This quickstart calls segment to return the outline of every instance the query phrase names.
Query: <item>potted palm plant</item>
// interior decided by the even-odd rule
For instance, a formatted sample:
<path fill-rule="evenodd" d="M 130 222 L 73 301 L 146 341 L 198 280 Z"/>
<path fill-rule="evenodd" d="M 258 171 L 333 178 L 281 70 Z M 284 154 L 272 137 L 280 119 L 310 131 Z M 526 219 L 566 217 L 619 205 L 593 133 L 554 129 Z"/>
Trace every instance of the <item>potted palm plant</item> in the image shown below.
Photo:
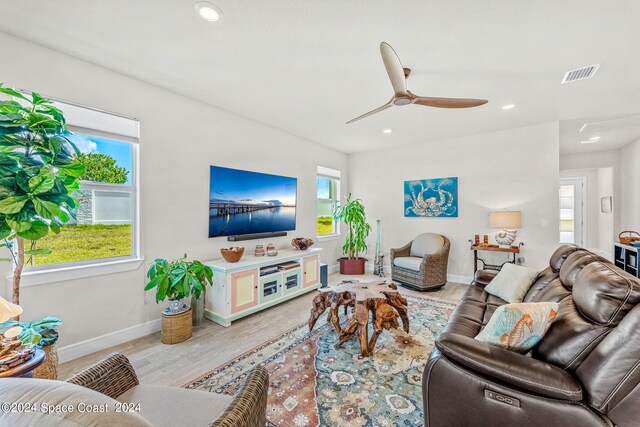
<path fill-rule="evenodd" d="M 367 250 L 367 246 L 366 239 L 371 230 L 371 226 L 366 221 L 365 207 L 361 199 L 353 199 L 350 193 L 342 204 L 339 201 L 334 209 L 333 215 L 334 219 L 343 221 L 348 226 L 348 230 L 345 242 L 343 246 L 343 252 L 346 256 L 339 259 L 341 274 L 364 274 L 366 258 L 360 257 L 360 253 Z"/>
<path fill-rule="evenodd" d="M 196 311 L 196 324 L 200 324 L 204 315 L 203 296 L 207 284 L 211 285 L 213 274 L 211 268 L 198 261 L 188 261 L 186 253 L 182 258 L 169 262 L 164 259 L 156 259 L 153 265 L 148 269 L 147 276 L 149 281 L 144 290 L 156 289 L 156 303 L 169 299 L 169 306 L 162 311 L 162 342 L 168 344 L 179 343 L 191 337 L 194 320 L 192 315 Z M 192 305 L 197 306 L 202 303 L 202 309 L 193 310 L 183 302 L 190 296 L 192 297 Z"/>

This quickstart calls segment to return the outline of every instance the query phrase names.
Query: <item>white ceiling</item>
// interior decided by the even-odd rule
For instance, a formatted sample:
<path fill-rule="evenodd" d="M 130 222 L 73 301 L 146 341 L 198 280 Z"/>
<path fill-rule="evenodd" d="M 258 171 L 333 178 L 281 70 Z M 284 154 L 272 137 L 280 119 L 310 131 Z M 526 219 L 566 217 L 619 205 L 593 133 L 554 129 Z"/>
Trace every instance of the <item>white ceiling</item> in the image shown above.
<path fill-rule="evenodd" d="M 567 121 L 585 117 L 606 117 L 640 113 L 640 1 L 634 0 L 481 0 L 438 1 L 434 0 L 243 0 L 210 0 L 224 10 L 224 19 L 215 25 L 199 19 L 194 11 L 195 0 L 20 0 L 0 0 L 1 30 L 208 103 L 345 152 L 355 152 L 510 128 L 555 120 Z M 380 57 L 378 44 L 385 40 L 395 48 L 404 65 L 414 70 L 407 84 L 412 92 L 425 96 L 489 98 L 488 105 L 466 110 L 449 110 L 415 106 L 396 107 L 348 126 L 345 121 L 387 102 L 393 93 Z M 565 71 L 600 62 L 602 66 L 594 78 L 560 86 Z M 502 104 L 517 103 L 515 110 L 502 111 Z M 381 134 L 383 128 L 393 128 L 393 134 Z"/>
<path fill-rule="evenodd" d="M 560 123 L 560 154 L 572 154 L 577 153 L 620 149 L 629 143 L 640 139 L 640 115 L 628 115 L 628 116 L 569 120 Z M 597 139 L 595 142 L 587 144 L 581 144 L 581 141 L 588 141 L 592 139 Z"/>

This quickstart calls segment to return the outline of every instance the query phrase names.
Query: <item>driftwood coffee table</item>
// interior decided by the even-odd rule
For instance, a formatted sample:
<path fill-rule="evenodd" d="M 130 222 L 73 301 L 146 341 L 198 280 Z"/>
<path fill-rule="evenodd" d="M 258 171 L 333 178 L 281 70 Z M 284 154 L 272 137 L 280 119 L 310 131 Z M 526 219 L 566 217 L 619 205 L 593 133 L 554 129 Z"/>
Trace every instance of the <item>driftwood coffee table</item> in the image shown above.
<path fill-rule="evenodd" d="M 352 336 L 357 333 L 359 339 L 361 351 L 361 357 L 368 357 L 374 348 L 377 340 L 384 329 L 399 328 L 398 316 L 401 318 L 404 331 L 409 333 L 409 321 L 407 311 L 407 300 L 400 295 L 395 284 L 387 284 L 383 279 L 368 283 L 360 282 L 344 282 L 338 286 L 319 289 L 320 293 L 314 298 L 308 325 L 311 332 L 319 316 L 329 308 L 328 320 L 339 335 L 339 342 L 334 348 L 338 348 Z M 344 307 L 345 314 L 347 314 L 348 307 L 352 307 L 352 314 L 343 328 L 340 327 L 339 312 L 340 305 Z M 373 326 L 373 334 L 369 340 L 368 329 L 370 319 Z"/>

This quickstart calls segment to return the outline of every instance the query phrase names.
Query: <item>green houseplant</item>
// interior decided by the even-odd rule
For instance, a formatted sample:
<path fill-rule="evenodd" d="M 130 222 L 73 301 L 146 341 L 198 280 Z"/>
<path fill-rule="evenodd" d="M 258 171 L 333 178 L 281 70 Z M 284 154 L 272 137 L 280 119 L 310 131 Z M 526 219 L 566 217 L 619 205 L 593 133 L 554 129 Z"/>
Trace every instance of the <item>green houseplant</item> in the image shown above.
<path fill-rule="evenodd" d="M 169 307 L 162 311 L 164 315 L 178 314 L 190 309 L 182 302 L 186 298 L 192 296 L 193 316 L 193 322 L 197 325 L 202 322 L 204 314 L 203 298 L 201 298 L 207 284 L 212 285 L 213 272 L 210 267 L 203 264 L 198 260 L 188 261 L 186 253 L 182 258 L 169 262 L 164 259 L 156 259 L 154 263 L 148 270 L 147 275 L 149 281 L 145 288 L 147 290 L 156 289 L 156 302 L 158 303 L 166 299 L 170 300 Z"/>
<path fill-rule="evenodd" d="M 51 345 L 57 341 L 58 334 L 55 328 L 63 322 L 59 319 L 51 316 L 29 322 L 24 322 L 13 320 L 0 323 L 0 328 L 8 328 L 18 326 L 23 330 L 17 338 L 25 344 L 31 344 L 43 347 Z"/>
<path fill-rule="evenodd" d="M 371 226 L 366 221 L 365 207 L 361 199 L 353 199 L 350 193 L 343 203 L 338 202 L 334 208 L 333 217 L 337 220 L 343 221 L 348 227 L 346 239 L 342 248 L 343 252 L 346 256 L 339 259 L 341 274 L 364 274 L 366 258 L 360 257 L 360 253 L 367 250 L 367 245 L 366 240 L 371 230 Z"/>
<path fill-rule="evenodd" d="M 10 100 L 0 100 L 0 234 L 1 246 L 9 248 L 15 266 L 13 276 L 13 303 L 19 304 L 21 278 L 26 256 L 34 256 L 49 253 L 47 249 L 25 250 L 25 241 L 36 241 L 51 232 L 59 234 L 61 226 L 72 218 L 78 203 L 72 194 L 81 187 L 79 179 L 85 168 L 77 159 L 80 153 L 75 145 L 67 138 L 68 132 L 62 111 L 53 105 L 52 101 L 34 93 L 28 96 L 0 84 L 0 94 L 7 96 Z"/>
<path fill-rule="evenodd" d="M 58 333 L 56 329 L 63 321 L 55 317 L 46 317 L 29 322 L 23 322 L 12 320 L 0 323 L 0 328 L 10 328 L 16 326 L 21 327 L 21 332 L 18 338 L 23 344 L 28 345 L 30 344 L 39 346 L 45 351 L 46 357 L 44 363 L 34 370 L 34 377 L 48 379 L 57 379 L 58 361 L 56 342 L 58 338 Z"/>

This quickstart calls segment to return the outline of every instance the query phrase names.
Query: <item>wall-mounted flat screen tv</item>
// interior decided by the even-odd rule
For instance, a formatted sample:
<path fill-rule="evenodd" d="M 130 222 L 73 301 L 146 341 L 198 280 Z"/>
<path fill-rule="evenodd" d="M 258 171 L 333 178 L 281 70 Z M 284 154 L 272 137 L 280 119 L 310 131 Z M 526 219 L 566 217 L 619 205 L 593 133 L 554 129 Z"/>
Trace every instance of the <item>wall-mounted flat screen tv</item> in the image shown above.
<path fill-rule="evenodd" d="M 289 231 L 296 229 L 296 211 L 297 179 L 288 177 L 220 167 L 210 166 L 209 237 L 231 236 L 258 233 Z"/>

